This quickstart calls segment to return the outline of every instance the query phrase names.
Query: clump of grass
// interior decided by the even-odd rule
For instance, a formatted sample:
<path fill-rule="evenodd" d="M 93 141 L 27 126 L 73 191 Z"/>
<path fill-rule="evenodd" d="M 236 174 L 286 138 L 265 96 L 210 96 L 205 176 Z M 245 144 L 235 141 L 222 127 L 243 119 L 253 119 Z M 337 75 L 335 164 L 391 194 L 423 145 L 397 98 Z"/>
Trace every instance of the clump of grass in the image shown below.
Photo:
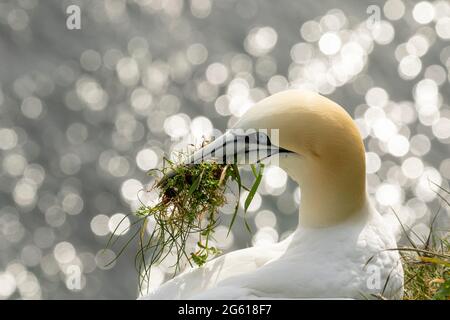
<path fill-rule="evenodd" d="M 234 206 L 234 211 L 229 227 L 230 232 L 238 213 L 241 189 L 249 191 L 244 206 L 246 212 L 261 181 L 264 167 L 261 163 L 258 169 L 252 165 L 252 170 L 255 177 L 254 183 L 250 189 L 245 187 L 242 182 L 238 166 L 234 164 L 221 164 L 211 161 L 193 165 L 179 164 L 164 158 L 163 168 L 150 171 L 149 175 L 156 177 L 156 182 L 150 190 L 156 190 L 159 195 L 157 203 L 151 206 L 144 204 L 134 213 L 137 220 L 132 223 L 130 228 L 137 228 L 117 255 L 116 259 L 120 256 L 127 246 L 135 240 L 139 248 L 135 258 L 135 265 L 141 280 L 139 283 L 141 288 L 143 283 L 150 281 L 151 267 L 162 262 L 173 254 L 176 258 L 172 267 L 175 275 L 181 270 L 182 262 L 186 261 L 191 265 L 203 266 L 210 258 L 219 254 L 220 250 L 211 244 L 219 219 L 219 210 L 227 201 L 225 196 L 228 181 L 236 183 L 238 192 Z M 195 250 L 191 251 L 186 245 L 190 237 L 196 237 L 197 243 Z M 113 245 L 118 239 L 113 232 L 107 246 Z M 244 217 L 245 225 L 250 232 L 250 228 Z M 151 219 L 152 227 L 148 229 L 148 224 Z M 184 157 L 181 153 L 180 158 Z"/>
<path fill-rule="evenodd" d="M 442 203 L 438 211 L 434 216 L 430 224 L 430 230 L 425 240 L 423 239 L 410 228 L 408 230 L 393 209 L 392 210 L 398 221 L 409 244 L 398 248 L 390 248 L 385 250 L 399 251 L 404 272 L 404 287 L 396 290 L 403 290 L 403 300 L 450 300 L 450 230 L 435 230 L 435 223 L 442 209 Z M 430 181 L 430 183 L 436 186 L 439 190 L 435 192 L 445 206 L 450 207 L 450 203 L 445 196 L 450 195 L 449 191 Z M 378 294 L 372 294 L 371 296 L 378 299 L 386 300 L 384 294 L 390 280 L 390 275 L 384 284 L 382 292 Z M 415 236 L 418 241 L 412 241 L 411 235 Z M 375 255 L 366 262 L 369 263 Z M 444 191 L 444 195 L 440 194 Z"/>
<path fill-rule="evenodd" d="M 404 299 L 411 300 L 426 300 L 430 299 L 437 300 L 450 300 L 450 244 L 448 232 L 442 237 L 437 236 L 434 231 L 434 224 L 440 212 L 440 208 L 431 222 L 430 229 L 427 239 L 423 240 L 420 248 L 408 237 L 411 246 L 400 251 L 402 257 L 405 275 Z M 437 189 L 436 193 L 444 205 L 450 208 L 450 203 L 445 196 L 450 195 L 449 191 L 430 181 Z"/>
<path fill-rule="evenodd" d="M 441 209 L 441 206 L 430 223 L 430 230 L 426 239 L 421 239 L 419 235 L 415 234 L 413 230 L 407 230 L 399 219 L 400 224 L 410 245 L 404 247 L 391 249 L 400 251 L 404 272 L 404 277 L 403 300 L 450 300 L 450 247 L 449 232 L 442 233 L 442 229 L 440 236 L 436 234 L 434 225 Z M 436 193 L 444 205 L 450 207 L 450 203 L 445 196 L 450 195 L 449 191 L 432 182 L 430 183 L 434 185 L 439 189 Z M 419 244 L 412 240 L 409 234 L 410 233 L 419 239 Z M 444 195 L 440 194 L 444 191 Z"/>
<path fill-rule="evenodd" d="M 409 300 L 446 300 L 450 299 L 450 244 L 448 240 L 440 239 L 439 244 L 427 250 L 418 250 L 410 247 L 411 251 L 402 253 L 402 257 L 405 275 L 404 299 Z"/>

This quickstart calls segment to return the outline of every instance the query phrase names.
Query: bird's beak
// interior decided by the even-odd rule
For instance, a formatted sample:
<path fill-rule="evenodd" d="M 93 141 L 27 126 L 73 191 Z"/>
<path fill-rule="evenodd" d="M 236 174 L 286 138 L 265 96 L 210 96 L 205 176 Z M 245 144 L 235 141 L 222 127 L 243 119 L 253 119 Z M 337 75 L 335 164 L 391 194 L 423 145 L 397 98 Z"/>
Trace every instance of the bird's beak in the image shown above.
<path fill-rule="evenodd" d="M 206 161 L 212 161 L 225 164 L 247 164 L 268 163 L 278 165 L 277 161 L 279 156 L 285 154 L 292 153 L 291 151 L 281 148 L 278 144 L 278 130 L 253 130 L 233 129 L 229 129 L 226 133 L 220 136 L 213 141 L 197 151 L 188 158 L 186 165 L 197 164 Z"/>

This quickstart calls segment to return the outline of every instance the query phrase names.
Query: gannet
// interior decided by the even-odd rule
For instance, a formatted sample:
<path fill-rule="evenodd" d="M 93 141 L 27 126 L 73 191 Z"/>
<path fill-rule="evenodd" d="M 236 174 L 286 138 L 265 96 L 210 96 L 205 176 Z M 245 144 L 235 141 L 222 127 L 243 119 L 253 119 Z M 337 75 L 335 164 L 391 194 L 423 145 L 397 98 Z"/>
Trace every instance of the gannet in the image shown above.
<path fill-rule="evenodd" d="M 370 299 L 378 297 L 397 300 L 403 296 L 403 271 L 398 251 L 390 249 L 397 248 L 394 231 L 374 207 L 366 191 L 365 150 L 358 128 L 345 110 L 336 103 L 316 93 L 297 90 L 287 90 L 268 97 L 257 103 L 244 114 L 234 127 L 242 129 L 279 129 L 279 147 L 283 154 L 278 164 L 300 186 L 299 225 L 289 237 L 278 243 L 262 247 L 253 247 L 235 251 L 218 257 L 198 268 L 191 268 L 166 282 L 142 299 L 294 299 L 317 298 Z M 196 153 L 204 156 L 225 147 L 230 138 L 225 136 L 219 143 L 213 143 Z"/>

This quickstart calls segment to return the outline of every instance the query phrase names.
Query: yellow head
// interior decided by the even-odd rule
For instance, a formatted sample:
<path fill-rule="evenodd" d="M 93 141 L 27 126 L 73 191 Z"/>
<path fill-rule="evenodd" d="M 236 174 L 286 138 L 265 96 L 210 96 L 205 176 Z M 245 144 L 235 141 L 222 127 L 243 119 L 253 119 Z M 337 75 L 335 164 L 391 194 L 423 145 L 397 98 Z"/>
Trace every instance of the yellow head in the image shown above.
<path fill-rule="evenodd" d="M 304 225 L 318 227 L 336 224 L 359 212 L 365 204 L 365 155 L 364 146 L 357 127 L 352 119 L 342 107 L 330 100 L 316 93 L 296 90 L 288 90 L 271 96 L 257 103 L 245 113 L 234 128 L 251 129 L 279 129 L 279 146 L 294 153 L 280 158 L 280 166 L 300 185 L 302 196 L 300 207 L 300 223 Z"/>

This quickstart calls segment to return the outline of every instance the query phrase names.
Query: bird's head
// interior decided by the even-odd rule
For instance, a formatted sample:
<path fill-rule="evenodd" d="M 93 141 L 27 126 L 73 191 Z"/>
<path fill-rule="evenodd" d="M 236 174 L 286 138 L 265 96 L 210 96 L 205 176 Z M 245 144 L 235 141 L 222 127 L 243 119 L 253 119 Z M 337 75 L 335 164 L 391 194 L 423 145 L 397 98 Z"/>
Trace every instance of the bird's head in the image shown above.
<path fill-rule="evenodd" d="M 364 146 L 358 130 L 352 119 L 342 107 L 330 100 L 316 93 L 296 90 L 288 90 L 271 96 L 257 103 L 247 111 L 231 130 L 194 154 L 189 161 L 193 163 L 213 158 L 219 161 L 249 164 L 262 161 L 277 164 L 282 168 L 300 185 L 302 196 L 300 207 L 300 223 L 314 227 L 327 226 L 339 223 L 362 209 L 365 203 L 365 157 Z"/>

